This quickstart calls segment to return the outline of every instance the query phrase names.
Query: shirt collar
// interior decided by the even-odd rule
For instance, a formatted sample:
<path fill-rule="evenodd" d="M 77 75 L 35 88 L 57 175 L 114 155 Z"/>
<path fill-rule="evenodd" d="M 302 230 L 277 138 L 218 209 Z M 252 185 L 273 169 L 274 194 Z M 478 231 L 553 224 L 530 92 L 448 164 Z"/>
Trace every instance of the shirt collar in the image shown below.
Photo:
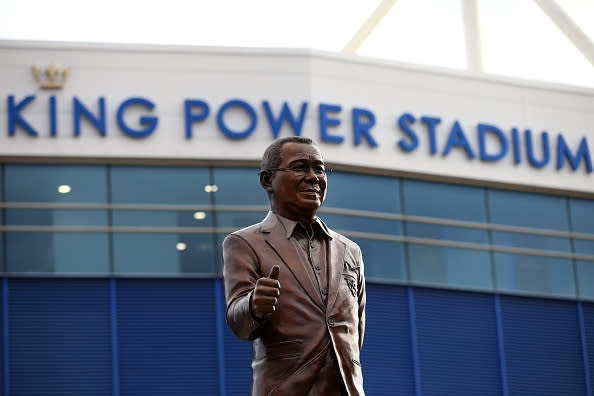
<path fill-rule="evenodd" d="M 283 226 L 286 232 L 286 238 L 290 239 L 295 229 L 299 222 L 292 220 L 282 216 L 277 213 L 274 213 Z M 326 225 L 322 220 L 317 217 L 315 217 L 312 223 L 312 228 L 316 234 L 320 232 L 324 235 L 330 239 L 333 239 Z"/>

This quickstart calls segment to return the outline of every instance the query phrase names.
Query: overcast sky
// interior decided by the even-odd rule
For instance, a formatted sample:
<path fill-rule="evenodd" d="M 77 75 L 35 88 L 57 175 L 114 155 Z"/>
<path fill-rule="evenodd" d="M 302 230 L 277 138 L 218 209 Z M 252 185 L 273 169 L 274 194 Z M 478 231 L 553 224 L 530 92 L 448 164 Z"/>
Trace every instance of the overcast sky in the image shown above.
<path fill-rule="evenodd" d="M 104 0 L 97 2 L 78 0 L 0 0 L 0 39 L 124 43 L 170 44 L 181 45 L 301 48 L 310 48 L 334 52 L 340 52 L 381 0 L 170 0 L 164 1 L 142 0 Z M 479 0 L 485 71 L 493 74 L 583 86 L 594 88 L 594 68 L 551 22 L 532 0 Z M 466 62 L 460 0 L 399 0 L 356 53 L 360 55 L 465 70 Z M 590 38 L 594 37 L 594 0 L 556 0 L 563 9 Z"/>

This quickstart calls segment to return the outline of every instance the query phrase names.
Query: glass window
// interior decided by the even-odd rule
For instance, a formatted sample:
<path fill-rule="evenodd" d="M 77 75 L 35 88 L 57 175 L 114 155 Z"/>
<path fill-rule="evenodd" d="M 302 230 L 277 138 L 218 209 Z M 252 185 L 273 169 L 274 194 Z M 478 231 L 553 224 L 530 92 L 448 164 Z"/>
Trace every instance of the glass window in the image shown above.
<path fill-rule="evenodd" d="M 493 286 L 489 252 L 485 251 L 436 246 L 409 243 L 408 248 L 408 255 L 410 263 L 410 280 L 414 282 L 442 285 L 471 287 L 491 290 Z"/>
<path fill-rule="evenodd" d="M 36 202 L 59 203 L 107 203 L 107 178 L 105 166 L 83 165 L 52 165 L 22 164 L 5 164 L 5 196 L 7 202 Z"/>
<path fill-rule="evenodd" d="M 213 168 L 213 178 L 217 188 L 216 192 L 214 195 L 217 205 L 259 205 L 270 206 L 266 192 L 260 184 L 258 173 L 260 168 Z"/>
<path fill-rule="evenodd" d="M 88 273 L 104 274 L 109 273 L 109 237 L 107 233 L 63 232 L 6 232 L 6 242 L 7 272 L 14 272 Z"/>
<path fill-rule="evenodd" d="M 328 213 L 321 211 L 318 216 L 333 230 L 351 231 L 375 233 L 390 235 L 402 235 L 402 222 L 394 220 L 375 218 L 369 218 L 360 216 L 340 215 Z"/>
<path fill-rule="evenodd" d="M 131 273 L 161 274 L 202 273 L 215 273 L 215 250 L 213 234 L 198 234 L 186 233 L 182 234 L 168 233 L 115 233 L 113 235 L 114 253 L 114 269 L 116 273 L 126 274 Z"/>
<path fill-rule="evenodd" d="M 184 205 L 211 205 L 211 195 L 214 191 L 210 182 L 210 177 L 208 168 L 187 167 L 111 166 L 111 187 L 112 201 L 115 205 L 119 203 L 136 204 L 161 204 Z"/>
<path fill-rule="evenodd" d="M 569 238 L 555 237 L 534 235 L 523 233 L 496 231 L 492 231 L 493 245 L 545 250 L 567 252 L 571 252 L 571 246 Z"/>
<path fill-rule="evenodd" d="M 6 269 L 10 272 L 94 273 L 109 274 L 109 238 L 107 233 L 91 232 L 6 232 Z M 5 164 L 5 197 L 8 202 L 64 204 L 107 204 L 107 175 L 105 166 L 85 165 L 69 165 Z M 108 226 L 107 209 L 82 210 L 78 209 L 24 209 L 6 209 L 6 224 L 14 226 Z"/>
<path fill-rule="evenodd" d="M 327 207 L 371 211 L 391 213 L 401 213 L 399 183 L 397 178 L 379 176 L 356 174 L 336 171 L 328 176 L 327 195 L 323 206 Z"/>
<path fill-rule="evenodd" d="M 535 228 L 564 231 L 569 231 L 566 202 L 566 198 L 530 193 L 495 190 L 488 190 L 488 197 L 491 223 L 496 224 Z M 571 246 L 569 238 L 532 235 L 523 233 L 492 231 L 493 244 L 497 245 L 567 252 L 571 252 Z"/>
<path fill-rule="evenodd" d="M 448 226 L 435 224 L 423 223 L 408 221 L 406 224 L 406 232 L 408 236 L 414 237 L 427 238 L 448 241 L 454 241 L 474 243 L 488 245 L 488 232 L 484 229 L 478 229 L 454 226 Z"/>
<path fill-rule="evenodd" d="M 360 238 L 352 238 L 360 247 L 362 251 L 363 259 L 365 266 L 365 276 L 367 280 L 372 278 L 385 280 L 389 279 L 406 281 L 407 277 L 406 264 L 403 246 L 401 242 L 383 241 Z"/>
<path fill-rule="evenodd" d="M 410 180 L 403 180 L 404 207 L 406 215 L 456 220 L 486 223 L 486 215 L 484 190 L 480 188 Z M 458 226 L 426 223 L 411 221 L 407 221 L 405 227 L 407 236 L 433 239 L 488 244 L 488 233 L 486 229 L 469 228 Z"/>
<path fill-rule="evenodd" d="M 577 275 L 578 286 L 579 292 L 579 296 L 585 298 L 594 299 L 594 261 L 578 260 L 576 261 Z"/>
<path fill-rule="evenodd" d="M 227 227 L 239 229 L 245 227 L 258 223 L 264 219 L 269 211 L 219 211 L 216 213 L 217 227 Z"/>
<path fill-rule="evenodd" d="M 576 296 L 573 267 L 572 260 L 561 258 L 514 254 L 495 252 L 494 257 L 497 289 L 508 291 L 524 291 L 557 296 L 572 297 Z"/>
<path fill-rule="evenodd" d="M 213 227 L 213 212 L 200 210 L 194 211 L 181 210 L 177 211 L 153 210 L 155 211 L 139 210 L 116 210 L 113 215 L 113 226 L 153 227 Z"/>
<path fill-rule="evenodd" d="M 440 218 L 467 221 L 481 222 L 485 223 L 487 221 L 484 189 L 475 187 L 411 180 L 403 180 L 404 212 L 408 215 Z"/>
<path fill-rule="evenodd" d="M 89 210 L 67 209 L 6 209 L 6 225 L 57 226 L 108 226 L 108 219 L 107 210 Z"/>
<path fill-rule="evenodd" d="M 260 168 L 213 168 L 213 177 L 218 189 L 214 195 L 216 205 L 251 206 L 262 206 L 266 208 L 261 211 L 217 211 L 216 216 L 216 226 L 221 227 L 242 228 L 259 222 L 264 219 L 268 211 L 269 205 L 269 201 L 266 192 L 260 184 L 258 173 Z"/>
<path fill-rule="evenodd" d="M 594 200 L 587 200 L 571 198 L 569 200 L 569 207 L 571 219 L 572 230 L 577 233 L 584 234 L 589 234 L 594 237 Z M 594 240 L 575 238 L 574 241 L 575 252 L 579 254 L 589 254 L 594 255 Z"/>
<path fill-rule="evenodd" d="M 495 190 L 488 190 L 488 197 L 490 219 L 491 223 L 496 224 L 508 225 L 565 231 L 569 231 L 566 198 L 532 193 Z"/>

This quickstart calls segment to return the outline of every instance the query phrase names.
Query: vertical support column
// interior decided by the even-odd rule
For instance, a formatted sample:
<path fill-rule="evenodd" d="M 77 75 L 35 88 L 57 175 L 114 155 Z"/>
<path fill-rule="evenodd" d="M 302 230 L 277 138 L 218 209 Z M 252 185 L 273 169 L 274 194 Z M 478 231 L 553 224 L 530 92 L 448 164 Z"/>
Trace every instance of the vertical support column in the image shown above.
<path fill-rule="evenodd" d="M 500 367 L 502 386 L 502 392 L 503 396 L 509 396 L 508 386 L 507 375 L 507 370 L 505 362 L 503 324 L 502 325 L 501 308 L 500 297 L 497 293 L 494 296 L 495 317 L 496 321 L 496 329 Z"/>
<path fill-rule="evenodd" d="M 2 341 L 3 345 L 3 369 L 4 383 L 3 381 L 4 389 L 4 395 L 9 396 L 9 382 L 10 384 L 9 375 L 9 341 L 8 318 L 8 299 L 9 295 L 8 290 L 8 282 L 7 278 L 2 278 L 2 302 L 3 306 L 2 325 L 4 330 L 3 333 L 3 337 Z"/>
<path fill-rule="evenodd" d="M 422 396 L 421 376 L 418 349 L 415 306 L 414 299 L 414 291 L 412 286 L 408 286 L 408 299 L 409 319 L 409 323 L 411 342 L 411 352 L 413 363 L 413 368 L 415 387 L 415 396 Z"/>
<path fill-rule="evenodd" d="M 462 11 L 464 30 L 467 65 L 467 69 L 474 72 L 483 72 L 484 70 L 483 60 L 482 41 L 477 0 L 461 0 Z"/>
<path fill-rule="evenodd" d="M 224 346 L 224 336 L 223 329 L 225 325 L 225 319 L 224 315 L 225 309 L 223 288 L 221 279 L 214 279 L 215 294 L 216 324 L 217 356 L 219 387 L 219 396 L 226 396 L 225 371 Z"/>
<path fill-rule="evenodd" d="M 584 365 L 584 369 L 586 390 L 586 395 L 592 395 L 593 393 L 592 385 L 589 368 L 590 364 L 588 357 L 587 339 L 586 336 L 584 319 L 583 310 L 583 305 L 581 301 L 577 301 L 577 306 L 579 325 L 580 334 L 582 349 L 582 353 Z"/>
<path fill-rule="evenodd" d="M 113 392 L 113 396 L 120 396 L 119 364 L 119 349 L 118 336 L 117 313 L 117 301 L 116 280 L 112 277 L 109 281 L 110 295 L 111 326 L 112 350 L 112 374 Z"/>

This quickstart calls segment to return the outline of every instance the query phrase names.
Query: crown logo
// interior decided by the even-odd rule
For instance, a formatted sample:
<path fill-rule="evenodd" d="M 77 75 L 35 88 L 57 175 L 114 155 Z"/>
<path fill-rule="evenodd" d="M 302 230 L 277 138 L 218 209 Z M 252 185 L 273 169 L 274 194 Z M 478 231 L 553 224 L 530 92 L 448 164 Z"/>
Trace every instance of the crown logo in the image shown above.
<path fill-rule="evenodd" d="M 61 89 L 65 83 L 66 79 L 70 72 L 70 67 L 60 70 L 52 64 L 43 71 L 39 68 L 35 66 L 32 67 L 33 73 L 37 82 L 40 84 L 40 88 L 45 89 Z"/>

